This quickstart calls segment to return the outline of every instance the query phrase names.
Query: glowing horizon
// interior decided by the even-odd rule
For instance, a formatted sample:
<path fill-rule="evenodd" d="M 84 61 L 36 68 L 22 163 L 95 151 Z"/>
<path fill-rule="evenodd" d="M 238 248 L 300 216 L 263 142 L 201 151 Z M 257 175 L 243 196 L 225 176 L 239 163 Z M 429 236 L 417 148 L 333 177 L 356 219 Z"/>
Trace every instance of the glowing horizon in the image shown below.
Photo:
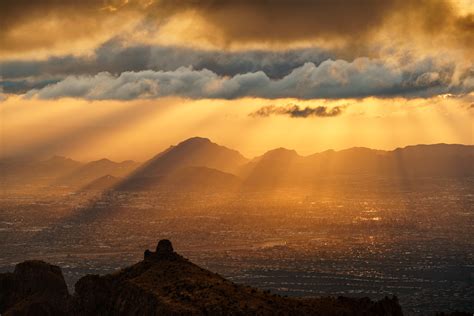
<path fill-rule="evenodd" d="M 291 99 L 268 100 L 264 99 L 220 100 L 189 100 L 177 98 L 167 98 L 159 100 L 111 101 L 86 101 L 74 99 L 50 100 L 25 100 L 20 97 L 11 97 L 2 104 L 3 133 L 2 148 L 3 156 L 50 156 L 58 154 L 81 160 L 93 160 L 102 158 L 144 161 L 174 144 L 193 136 L 206 137 L 219 144 L 238 150 L 246 157 L 251 158 L 278 147 L 293 149 L 303 156 L 330 149 L 339 150 L 352 147 L 364 147 L 387 150 L 414 144 L 455 143 L 472 145 L 472 112 L 466 103 L 455 98 L 436 97 L 429 99 L 381 99 L 308 101 Z M 315 108 L 319 106 L 330 109 L 337 107 L 343 110 L 335 116 L 323 117 L 302 112 L 306 107 Z M 285 112 L 268 111 L 262 114 L 254 114 L 260 109 L 273 106 L 283 109 L 289 107 Z M 299 112 L 309 117 L 292 117 L 293 106 L 298 106 Z M 128 148 L 133 143 L 133 152 Z"/>
<path fill-rule="evenodd" d="M 474 5 L 471 0 L 393 0 L 385 1 L 365 0 L 361 3 L 350 3 L 338 0 L 329 5 L 324 1 L 279 1 L 269 5 L 261 1 L 153 1 L 63 1 L 60 5 L 54 1 L 21 1 L 13 3 L 0 4 L 0 109 L 2 128 L 1 157 L 67 155 L 84 161 L 105 157 L 116 160 L 131 159 L 143 161 L 171 145 L 193 136 L 203 136 L 228 147 L 237 149 L 248 157 L 254 157 L 276 147 L 287 147 L 305 155 L 330 149 L 365 147 L 387 150 L 414 144 L 450 143 L 473 144 L 474 90 Z"/>

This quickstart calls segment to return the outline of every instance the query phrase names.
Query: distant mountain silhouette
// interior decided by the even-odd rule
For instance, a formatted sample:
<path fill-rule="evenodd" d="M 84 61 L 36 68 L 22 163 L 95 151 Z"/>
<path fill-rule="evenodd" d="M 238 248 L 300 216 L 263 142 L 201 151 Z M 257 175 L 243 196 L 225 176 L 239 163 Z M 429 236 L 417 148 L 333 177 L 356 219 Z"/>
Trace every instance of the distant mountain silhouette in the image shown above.
<path fill-rule="evenodd" d="M 71 159 L 60 156 L 54 156 L 46 160 L 0 161 L 0 170 L 3 179 L 6 183 L 19 184 L 25 183 L 28 184 L 42 184 L 76 186 L 82 186 L 94 180 L 107 175 L 111 175 L 115 177 L 124 177 L 137 168 L 141 164 L 129 160 L 118 163 L 107 159 L 103 159 L 86 163 L 85 164 Z"/>
<path fill-rule="evenodd" d="M 58 184 L 77 185 L 83 185 L 102 177 L 109 175 L 115 177 L 124 177 L 128 175 L 137 168 L 140 164 L 136 162 L 129 160 L 121 162 L 115 162 L 108 159 L 100 159 L 102 160 L 93 161 L 85 164 L 60 178 L 57 182 Z"/>
<path fill-rule="evenodd" d="M 182 142 L 175 146 L 172 146 L 163 152 L 157 155 L 147 162 L 137 171 L 136 176 L 143 177 L 147 177 L 160 176 L 168 173 L 174 170 L 185 167 L 205 167 L 219 170 L 230 173 L 234 172 L 248 160 L 238 152 L 216 144 L 212 142 L 207 138 L 193 137 Z"/>
<path fill-rule="evenodd" d="M 168 240 L 161 240 L 158 244 L 156 252 L 145 251 L 143 261 L 112 274 L 102 276 L 96 275 L 86 275 L 75 284 L 75 293 L 70 297 L 65 290 L 65 283 L 59 268 L 39 261 L 21 263 L 15 268 L 15 272 L 0 274 L 0 313 L 7 315 L 31 315 L 41 313 L 41 315 L 330 315 L 338 315 L 397 316 L 403 314 L 396 298 L 386 298 L 376 302 L 366 298 L 327 297 L 319 298 L 286 298 L 258 289 L 236 284 L 216 274 L 201 268 L 176 253 Z"/>
<path fill-rule="evenodd" d="M 287 177 L 287 173 L 293 170 L 298 170 L 305 158 L 296 153 L 296 151 L 283 148 L 278 148 L 267 152 L 263 155 L 254 159 L 241 169 L 241 175 L 245 180 L 245 184 L 249 184 L 263 186 L 278 186 L 281 182 L 283 178 Z"/>
<path fill-rule="evenodd" d="M 234 182 L 238 179 L 231 175 L 244 165 L 248 160 L 238 152 L 216 144 L 205 138 L 195 137 L 186 140 L 175 146 L 172 146 L 143 164 L 139 169 L 118 186 L 120 189 L 127 188 L 139 188 L 143 189 L 166 183 L 171 184 L 186 183 L 185 179 L 190 180 L 193 184 L 201 181 L 203 185 L 213 182 L 219 186 L 217 182 L 219 178 L 225 182 Z M 186 169 L 184 168 L 194 167 L 193 169 Z M 201 167 L 201 169 L 196 169 L 195 167 Z"/>
<path fill-rule="evenodd" d="M 305 157 L 297 155 L 294 151 L 279 149 L 268 152 L 264 155 L 249 162 L 242 170 L 241 177 L 245 178 L 245 184 L 249 186 L 310 185 L 317 182 L 320 177 L 327 176 L 349 176 L 355 178 L 362 176 L 397 177 L 427 177 L 440 176 L 461 177 L 474 175 L 474 146 L 437 144 L 435 145 L 423 145 L 411 146 L 390 151 L 373 150 L 366 148 L 353 148 L 340 151 L 331 150 Z"/>
<path fill-rule="evenodd" d="M 12 160 L 4 161 L 0 161 L 0 172 L 4 181 L 14 183 L 39 183 L 51 181 L 71 172 L 79 167 L 83 164 L 72 159 L 60 156 L 54 156 L 46 160 L 24 160 L 18 161 Z"/>
<path fill-rule="evenodd" d="M 249 161 L 237 151 L 218 145 L 205 138 L 194 137 L 172 146 L 141 165 L 130 160 L 119 163 L 104 159 L 84 164 L 66 158 L 57 156 L 45 161 L 11 162 L 0 161 L 0 169 L 3 183 L 31 183 L 44 182 L 58 185 L 79 186 L 83 187 L 106 175 L 124 179 L 115 186 L 119 190 L 151 190 L 168 186 L 186 189 L 193 188 L 234 188 L 240 185 L 244 188 L 272 188 L 282 186 L 311 186 L 317 184 L 320 178 L 334 176 L 350 177 L 355 180 L 364 177 L 414 178 L 425 177 L 465 177 L 474 175 L 474 146 L 450 144 L 416 145 L 388 151 L 357 147 L 339 151 L 330 150 L 307 156 L 300 156 L 295 151 L 282 148 L 275 149 Z"/>

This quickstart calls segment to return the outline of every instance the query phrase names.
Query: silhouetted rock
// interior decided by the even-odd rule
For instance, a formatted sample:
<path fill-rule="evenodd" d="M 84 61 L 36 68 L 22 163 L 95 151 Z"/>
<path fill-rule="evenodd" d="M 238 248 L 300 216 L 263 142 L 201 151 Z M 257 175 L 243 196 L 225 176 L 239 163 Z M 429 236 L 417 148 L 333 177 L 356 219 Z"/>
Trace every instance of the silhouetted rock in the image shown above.
<path fill-rule="evenodd" d="M 156 252 L 151 252 L 151 251 L 147 249 L 144 254 L 144 260 L 174 260 L 179 259 L 184 260 L 184 258 L 179 255 L 175 252 L 174 252 L 172 244 L 169 240 L 165 239 L 164 240 L 160 240 L 156 248 Z"/>
<path fill-rule="evenodd" d="M 69 297 L 60 268 L 43 262 L 31 261 L 17 265 L 14 272 L 0 275 L 0 313 L 7 315 L 189 315 L 352 315 L 385 315 L 395 316 L 403 315 L 397 298 L 386 298 L 376 302 L 366 298 L 327 297 L 319 298 L 287 298 L 265 291 L 233 283 L 216 274 L 201 268 L 176 253 L 169 240 L 161 240 L 158 244 L 155 252 L 147 250 L 143 261 L 112 274 L 102 276 L 96 275 L 88 275 L 82 278 L 76 283 L 74 296 Z"/>
<path fill-rule="evenodd" d="M 8 273 L 0 274 L 0 313 L 7 315 L 59 315 L 66 314 L 68 305 L 69 296 L 66 284 L 60 268 L 41 261 L 26 261 L 17 265 L 13 273 Z"/>
<path fill-rule="evenodd" d="M 252 314 L 271 315 L 276 314 L 285 315 L 402 315 L 401 309 L 396 298 L 388 298 L 375 302 L 367 298 L 358 299 L 352 298 L 316 298 L 308 299 L 286 298 L 257 289 L 233 283 L 216 274 L 198 267 L 175 252 L 170 240 L 160 240 L 155 251 L 146 250 L 143 261 L 113 274 L 102 276 L 86 276 L 78 281 L 74 297 L 74 310 L 75 314 L 100 315 L 244 315 Z"/>
<path fill-rule="evenodd" d="M 164 240 L 160 240 L 156 248 L 156 253 L 159 255 L 166 255 L 170 254 L 174 252 L 172 244 L 169 240 L 165 239 Z"/>

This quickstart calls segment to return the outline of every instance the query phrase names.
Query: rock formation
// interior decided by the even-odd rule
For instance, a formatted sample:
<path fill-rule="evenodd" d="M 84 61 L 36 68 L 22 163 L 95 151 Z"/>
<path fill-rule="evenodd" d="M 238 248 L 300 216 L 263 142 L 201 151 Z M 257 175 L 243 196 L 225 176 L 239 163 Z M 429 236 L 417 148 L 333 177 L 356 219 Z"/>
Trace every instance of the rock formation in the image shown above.
<path fill-rule="evenodd" d="M 0 315 L 61 315 L 66 313 L 69 305 L 69 294 L 60 268 L 41 261 L 26 261 L 17 265 L 13 273 L 8 273 L 0 274 Z"/>
<path fill-rule="evenodd" d="M 397 316 L 403 314 L 396 298 L 386 298 L 376 302 L 366 298 L 327 297 L 321 298 L 287 298 L 258 289 L 233 283 L 216 274 L 201 268 L 174 252 L 172 244 L 169 240 L 160 240 L 155 252 L 145 251 L 143 261 L 112 274 L 102 276 L 96 275 L 88 275 L 80 279 L 75 286 L 75 292 L 72 296 L 68 294 L 60 268 L 43 262 L 31 261 L 18 264 L 14 272 L 0 275 L 0 314 L 5 315 L 195 315 L 370 315 L 386 315 Z"/>

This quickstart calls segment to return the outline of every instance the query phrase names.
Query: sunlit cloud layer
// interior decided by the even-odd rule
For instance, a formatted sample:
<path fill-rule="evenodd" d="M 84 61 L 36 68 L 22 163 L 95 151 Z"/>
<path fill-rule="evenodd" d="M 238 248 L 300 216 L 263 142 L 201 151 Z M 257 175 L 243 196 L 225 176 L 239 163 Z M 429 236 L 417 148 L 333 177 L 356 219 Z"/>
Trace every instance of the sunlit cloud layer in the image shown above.
<path fill-rule="evenodd" d="M 223 76 L 207 69 L 195 70 L 191 67 L 181 67 L 173 71 L 157 71 L 147 70 L 136 72 L 123 72 L 119 76 L 104 72 L 93 76 L 69 76 L 59 82 L 41 88 L 28 91 L 26 96 L 47 99 L 67 97 L 77 97 L 95 100 L 112 99 L 127 100 L 139 98 L 156 98 L 170 96 L 179 96 L 193 98 L 212 98 L 233 99 L 248 96 L 274 99 L 288 97 L 304 99 L 327 98 L 347 98 L 373 96 L 427 96 L 450 93 L 454 94 L 470 92 L 474 87 L 474 78 L 470 73 L 461 75 L 455 82 L 455 66 L 450 64 L 435 68 L 430 60 L 406 66 L 365 58 L 358 58 L 351 62 L 329 59 L 317 65 L 310 62 L 294 69 L 287 75 L 278 79 L 272 79 L 263 71 L 245 73 L 232 76 Z"/>

